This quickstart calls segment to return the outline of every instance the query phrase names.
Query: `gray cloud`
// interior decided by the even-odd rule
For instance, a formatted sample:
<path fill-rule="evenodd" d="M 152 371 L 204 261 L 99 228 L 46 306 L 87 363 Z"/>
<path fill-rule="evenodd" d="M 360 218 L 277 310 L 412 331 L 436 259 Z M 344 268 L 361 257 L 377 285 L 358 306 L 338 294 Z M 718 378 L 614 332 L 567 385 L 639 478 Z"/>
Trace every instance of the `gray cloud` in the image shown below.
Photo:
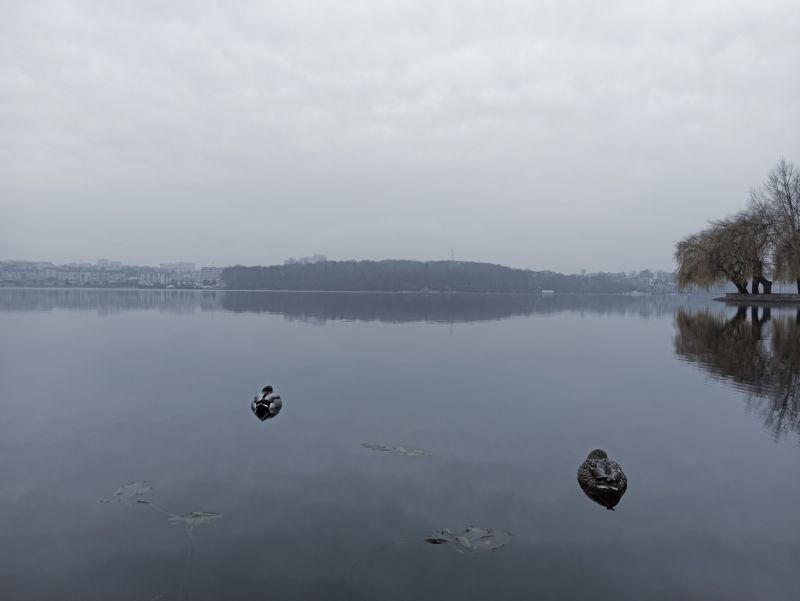
<path fill-rule="evenodd" d="M 288 256 L 323 252 L 334 258 L 446 258 L 453 247 L 459 258 L 569 271 L 669 266 L 674 241 L 706 220 L 736 210 L 781 153 L 800 161 L 800 80 L 800 9 L 794 1 L 748 2 L 387 2 L 40 2 L 6 1 L 0 9 L 0 257 L 89 260 L 103 255 L 141 264 L 183 259 L 216 264 L 278 262 Z"/>

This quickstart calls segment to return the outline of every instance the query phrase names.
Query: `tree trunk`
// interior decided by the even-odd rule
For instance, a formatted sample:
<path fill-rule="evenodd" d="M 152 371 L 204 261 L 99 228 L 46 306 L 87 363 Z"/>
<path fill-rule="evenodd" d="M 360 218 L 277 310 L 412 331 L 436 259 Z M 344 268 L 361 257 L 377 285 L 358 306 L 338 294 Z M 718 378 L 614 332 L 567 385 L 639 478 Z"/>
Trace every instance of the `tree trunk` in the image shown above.
<path fill-rule="evenodd" d="M 740 281 L 733 281 L 733 282 L 737 289 L 740 294 L 748 294 L 747 285 L 747 281 L 742 282 Z M 800 281 L 798 281 L 798 286 L 800 289 Z"/>
<path fill-rule="evenodd" d="M 798 294 L 800 294 L 800 278 L 798 278 L 797 281 L 797 286 Z"/>
<path fill-rule="evenodd" d="M 763 271 L 763 262 L 759 260 L 754 262 L 753 269 L 753 273 L 752 294 L 759 294 L 759 285 L 763 286 L 763 294 L 771 294 L 772 282 L 765 277 Z"/>

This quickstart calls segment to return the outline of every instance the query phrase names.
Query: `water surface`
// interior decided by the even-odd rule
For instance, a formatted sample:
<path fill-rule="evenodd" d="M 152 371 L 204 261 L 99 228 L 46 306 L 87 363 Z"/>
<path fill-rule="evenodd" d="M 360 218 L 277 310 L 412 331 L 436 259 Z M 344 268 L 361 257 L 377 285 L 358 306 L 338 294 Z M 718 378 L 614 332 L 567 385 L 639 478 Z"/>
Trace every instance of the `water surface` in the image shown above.
<path fill-rule="evenodd" d="M 795 310 L 737 311 L 706 299 L 669 297 L 344 294 L 0 289 L 0 579 L 2 600 L 301 599 L 361 600 L 456 599 L 789 599 L 800 587 L 799 389 L 800 327 Z M 575 471 L 590 449 L 605 448 L 628 474 L 629 489 L 613 513 L 591 502 L 577 486 Z M 509 531 L 514 536 L 504 548 L 465 556 L 422 540 L 446 527 L 460 532 L 469 526 Z M 190 557 L 186 527 L 143 504 L 100 503 L 123 484 L 141 479 L 154 488 L 148 498 L 173 516 L 201 510 L 222 516 L 193 527 Z M 282 413 L 262 423 L 250 411 L 250 400 L 269 382 L 283 397 Z M 425 450 L 423 455 L 377 452 L 361 443 Z"/>

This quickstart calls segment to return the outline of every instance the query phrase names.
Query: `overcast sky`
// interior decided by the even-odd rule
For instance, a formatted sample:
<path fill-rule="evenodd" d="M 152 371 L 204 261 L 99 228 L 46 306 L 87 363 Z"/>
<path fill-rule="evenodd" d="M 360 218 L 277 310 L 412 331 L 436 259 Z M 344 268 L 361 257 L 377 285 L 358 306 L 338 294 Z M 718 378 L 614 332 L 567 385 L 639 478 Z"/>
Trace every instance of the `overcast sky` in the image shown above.
<path fill-rule="evenodd" d="M 324 1 L 230 2 L 3 0 L 0 4 L 0 258 L 90 262 L 102 257 L 140 264 L 184 260 L 206 265 L 278 263 L 291 256 L 324 253 L 332 259 L 418 258 L 476 260 L 567 272 L 671 267 L 674 241 L 711 219 L 737 210 L 781 154 L 800 162 L 800 5 L 797 0 L 653 1 Z"/>

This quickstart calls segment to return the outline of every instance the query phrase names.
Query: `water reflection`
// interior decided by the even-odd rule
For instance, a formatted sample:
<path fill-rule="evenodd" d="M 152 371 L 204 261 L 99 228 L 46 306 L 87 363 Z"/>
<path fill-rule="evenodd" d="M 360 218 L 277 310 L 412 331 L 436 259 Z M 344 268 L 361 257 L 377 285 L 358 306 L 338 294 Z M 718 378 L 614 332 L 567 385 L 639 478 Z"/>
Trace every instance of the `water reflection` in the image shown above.
<path fill-rule="evenodd" d="M 443 323 L 488 321 L 535 314 L 554 314 L 564 312 L 599 314 L 636 315 L 644 317 L 672 314 L 679 303 L 686 303 L 686 297 L 670 296 L 637 297 L 626 295 L 558 295 L 550 297 L 520 294 L 467 294 L 340 293 L 252 292 L 229 292 L 221 294 L 221 307 L 226 311 L 282 314 L 286 319 L 322 324 L 329 320 L 402 322 L 426 322 Z M 696 298 L 695 302 L 707 302 Z"/>
<path fill-rule="evenodd" d="M 529 300 L 535 313 L 529 318 L 453 327 L 423 324 L 385 325 L 384 320 L 432 318 L 417 307 L 400 310 L 386 297 L 366 294 L 357 312 L 338 314 L 339 295 L 296 295 L 300 308 L 276 305 L 277 313 L 232 313 L 222 307 L 224 292 L 20 291 L 20 304 L 0 307 L 0 474 L 0 529 L 7 544 L 0 546 L 0 600 L 178 599 L 183 578 L 188 599 L 199 601 L 272 598 L 395 601 L 402 599 L 580 599 L 600 597 L 618 601 L 695 599 L 791 599 L 800 586 L 798 569 L 800 480 L 794 478 L 800 446 L 768 444 L 758 420 L 743 418 L 737 393 L 713 384 L 673 358 L 674 313 L 655 318 L 673 300 L 598 296 Z M 594 444 L 604 445 L 632 477 L 635 497 L 625 494 L 614 516 L 575 489 L 575 471 Z M 469 525 L 512 532 L 515 538 L 502 550 L 473 557 L 457 553 L 463 544 L 430 545 L 421 539 L 447 525 L 460 537 Z M 245 413 L 270 376 L 290 401 L 289 414 L 267 425 Z M 128 482 L 115 496 L 121 504 L 149 487 L 144 478 L 163 491 L 152 499 L 180 520 L 145 505 L 105 505 L 92 502 Z M 312 319 L 380 319 L 372 323 L 332 323 L 323 329 L 286 321 L 300 314 Z M 437 309 L 436 315 L 459 321 L 492 312 Z M 190 566 L 184 567 L 192 524 L 196 538 Z M 59 398 L 41 402 L 54 389 Z"/>
<path fill-rule="evenodd" d="M 191 315 L 199 311 L 223 311 L 237 313 L 264 313 L 281 315 L 287 320 L 323 325 L 330 320 L 355 321 L 459 323 L 497 320 L 517 316 L 571 312 L 583 315 L 606 314 L 652 317 L 671 315 L 679 305 L 702 305 L 708 302 L 708 298 L 679 296 L 581 295 L 557 295 L 550 297 L 528 294 L 446 294 L 378 293 L 273 292 L 164 290 L 53 289 L 0 288 L 0 311 L 94 310 L 103 315 L 132 310 L 156 310 L 160 312 Z"/>
<path fill-rule="evenodd" d="M 192 314 L 199 310 L 203 311 L 219 309 L 220 303 L 220 294 L 214 291 L 110 289 L 69 289 L 47 288 L 0 288 L 0 311 L 17 311 L 92 310 L 102 315 L 115 314 L 132 310 L 155 310 L 163 313 L 182 314 Z"/>
<path fill-rule="evenodd" d="M 737 389 L 747 393 L 749 406 L 761 415 L 766 425 L 778 438 L 790 431 L 800 432 L 800 310 L 791 313 L 767 307 L 740 307 L 732 317 L 707 311 L 691 312 L 681 309 L 676 314 L 675 320 L 677 331 L 674 341 L 675 350 L 678 357 L 695 365 L 713 377 L 728 383 Z"/>

